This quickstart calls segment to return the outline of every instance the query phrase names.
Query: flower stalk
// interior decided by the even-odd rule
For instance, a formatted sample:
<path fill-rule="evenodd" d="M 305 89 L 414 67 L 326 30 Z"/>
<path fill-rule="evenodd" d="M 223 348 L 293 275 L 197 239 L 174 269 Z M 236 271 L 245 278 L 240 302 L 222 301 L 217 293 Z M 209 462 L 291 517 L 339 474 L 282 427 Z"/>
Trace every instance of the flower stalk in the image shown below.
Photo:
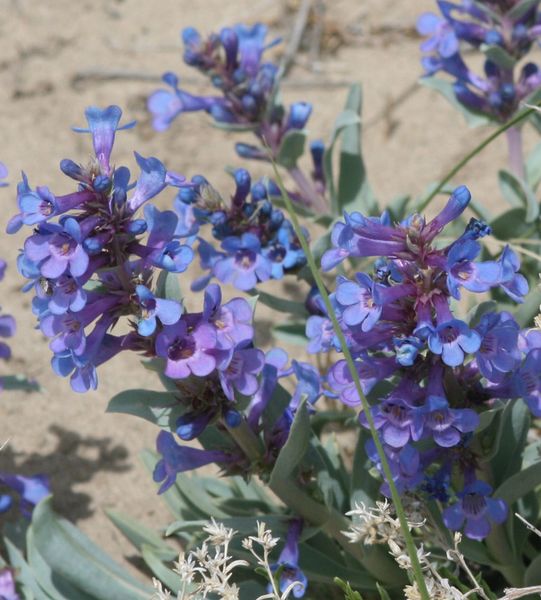
<path fill-rule="evenodd" d="M 377 432 L 367 399 L 363 391 L 354 361 L 348 348 L 347 343 L 331 303 L 324 283 L 308 243 L 300 225 L 291 200 L 284 187 L 283 182 L 274 162 L 273 165 L 275 177 L 291 219 L 292 224 L 306 257 L 308 265 L 312 273 L 328 314 L 332 322 L 333 327 L 340 344 L 364 412 L 386 478 L 388 482 L 392 498 L 411 562 L 413 572 L 422 600 L 430 600 L 430 599 L 413 539 L 411 535 L 402 503 L 397 489 L 393 481 L 392 475 L 389 464 Z"/>

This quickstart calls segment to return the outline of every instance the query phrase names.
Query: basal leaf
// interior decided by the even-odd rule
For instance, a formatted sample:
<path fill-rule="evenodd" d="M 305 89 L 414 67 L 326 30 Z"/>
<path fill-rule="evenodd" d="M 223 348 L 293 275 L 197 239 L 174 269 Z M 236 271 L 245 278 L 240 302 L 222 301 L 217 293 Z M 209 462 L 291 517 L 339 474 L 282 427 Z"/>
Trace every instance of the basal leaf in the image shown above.
<path fill-rule="evenodd" d="M 149 586 L 144 585 L 137 581 L 73 525 L 66 520 L 57 516 L 51 509 L 51 498 L 49 497 L 38 504 L 33 513 L 31 525 L 37 550 L 44 558 L 51 569 L 83 592 L 98 600 L 134 600 L 138 599 L 147 600 L 152 591 Z"/>

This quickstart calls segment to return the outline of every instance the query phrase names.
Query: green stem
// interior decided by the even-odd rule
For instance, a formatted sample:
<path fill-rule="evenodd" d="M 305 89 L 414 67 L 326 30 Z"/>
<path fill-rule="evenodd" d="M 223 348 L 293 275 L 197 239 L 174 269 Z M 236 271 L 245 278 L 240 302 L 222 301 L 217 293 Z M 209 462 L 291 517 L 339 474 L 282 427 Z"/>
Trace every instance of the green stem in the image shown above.
<path fill-rule="evenodd" d="M 493 141 L 502 134 L 519 123 L 523 121 L 536 111 L 536 108 L 530 108 L 521 112 L 514 118 L 497 129 L 469 153 L 446 174 L 436 187 L 420 204 L 416 209 L 420 214 L 424 211 L 430 203 L 441 191 L 444 186 L 467 164 L 478 154 Z"/>
<path fill-rule="evenodd" d="M 410 532 L 403 506 L 397 489 L 393 479 L 389 464 L 377 432 L 367 399 L 363 392 L 360 381 L 354 361 L 331 303 L 324 283 L 308 243 L 300 225 L 291 200 L 284 187 L 283 182 L 273 162 L 274 173 L 288 211 L 292 224 L 306 257 L 308 265 L 312 273 L 339 342 L 361 403 L 382 466 L 385 477 L 388 483 L 395 508 L 411 563 L 413 572 L 422 600 L 430 600 L 424 577 L 418 557 L 416 548 Z"/>

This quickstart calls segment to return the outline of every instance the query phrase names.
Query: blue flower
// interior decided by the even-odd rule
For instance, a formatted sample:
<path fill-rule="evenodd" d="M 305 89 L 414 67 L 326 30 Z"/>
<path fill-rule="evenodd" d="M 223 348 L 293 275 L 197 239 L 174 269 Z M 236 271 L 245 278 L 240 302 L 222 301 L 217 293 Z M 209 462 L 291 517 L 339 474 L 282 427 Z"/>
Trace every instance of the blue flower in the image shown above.
<path fill-rule="evenodd" d="M 141 173 L 137 181 L 133 196 L 128 201 L 128 207 L 134 212 L 144 203 L 162 191 L 166 186 L 166 169 L 162 162 L 153 157 L 145 158 L 135 152 L 136 161 L 141 170 Z"/>
<path fill-rule="evenodd" d="M 479 415 L 474 411 L 470 409 L 450 409 L 447 399 L 437 396 L 429 396 L 426 400 L 424 406 L 417 409 L 416 414 L 416 421 L 421 433 L 430 430 L 430 435 L 438 446 L 446 448 L 455 446 L 461 442 L 462 434 L 475 431 L 479 424 Z"/>
<path fill-rule="evenodd" d="M 448 254 L 448 261 L 447 268 L 448 272 L 447 281 L 448 288 L 452 296 L 458 299 L 460 298 L 459 287 L 463 287 L 469 291 L 479 293 L 487 291 L 492 287 L 500 284 L 501 269 L 497 262 L 491 261 L 475 263 L 472 260 L 477 257 L 480 251 L 480 245 L 473 240 L 464 240 L 464 241 L 453 244 Z"/>
<path fill-rule="evenodd" d="M 116 131 L 128 129 L 135 126 L 135 120 L 118 128 L 122 113 L 120 107 L 114 105 L 103 109 L 93 106 L 86 109 L 85 114 L 88 124 L 88 128 L 73 128 L 74 131 L 84 133 L 91 133 L 96 157 L 104 174 L 108 175 L 111 170 L 109 161 L 114 141 Z"/>
<path fill-rule="evenodd" d="M 391 396 L 383 401 L 372 410 L 372 414 L 375 426 L 379 430 L 382 439 L 384 443 L 393 448 L 402 448 L 412 440 L 416 440 L 420 439 L 422 431 L 418 425 L 418 420 L 415 419 L 415 411 L 414 407 L 409 405 L 405 399 Z M 359 421 L 364 427 L 368 427 L 368 422 L 363 411 L 359 416 Z"/>
<path fill-rule="evenodd" d="M 219 375 L 223 390 L 227 398 L 233 402 L 235 398 L 234 389 L 244 396 L 252 396 L 257 390 L 259 386 L 257 376 L 263 368 L 265 363 L 265 357 L 261 350 L 254 348 L 237 348 L 234 352 L 226 367 L 219 368 Z"/>
<path fill-rule="evenodd" d="M 476 329 L 482 337 L 481 344 L 476 354 L 477 364 L 481 373 L 490 381 L 496 383 L 501 382 L 505 374 L 515 369 L 520 359 L 520 354 L 518 347 L 519 326 L 510 313 L 503 312 L 501 313 L 488 313 L 483 315 Z"/>
<path fill-rule="evenodd" d="M 374 357 L 363 355 L 355 364 L 363 392 L 367 395 L 378 382 L 390 377 L 396 370 L 398 366 L 393 357 Z M 327 378 L 329 386 L 338 393 L 341 401 L 348 406 L 359 406 L 361 402 L 347 364 L 346 360 L 338 360 L 329 371 Z"/>
<path fill-rule="evenodd" d="M 0 570 L 0 599 L 5 600 L 20 600 L 20 596 L 18 594 L 16 590 L 15 579 L 13 570 L 8 567 L 6 567 Z"/>
<path fill-rule="evenodd" d="M 228 256 L 217 261 L 213 268 L 214 275 L 223 283 L 230 283 L 241 290 L 246 291 L 254 288 L 258 281 L 267 281 L 271 276 L 271 262 L 261 254 L 261 245 L 259 240 L 254 234 L 245 233 L 240 237 L 228 237 L 222 243 L 222 247 Z"/>
<path fill-rule="evenodd" d="M 138 323 L 138 333 L 143 336 L 148 336 L 153 334 L 156 329 L 158 318 L 163 325 L 173 325 L 180 319 L 182 312 L 182 307 L 178 302 L 171 300 L 156 298 L 152 292 L 145 286 L 141 285 L 136 285 L 136 292 L 138 303 L 141 309 L 141 317 Z"/>
<path fill-rule="evenodd" d="M 328 352 L 332 346 L 334 338 L 334 329 L 330 319 L 316 315 L 308 317 L 306 324 L 306 335 L 309 340 L 307 351 L 312 354 L 323 352 Z"/>
<path fill-rule="evenodd" d="M 521 303 L 524 301 L 524 296 L 529 292 L 529 286 L 525 277 L 518 272 L 520 265 L 520 261 L 514 251 L 507 245 L 498 260 L 501 269 L 500 280 L 500 288 L 511 298 L 516 302 Z"/>
<path fill-rule="evenodd" d="M 223 452 L 215 450 L 203 450 L 186 446 L 182 446 L 177 444 L 172 434 L 162 430 L 158 435 L 156 444 L 158 453 L 163 457 L 156 464 L 153 474 L 154 481 L 161 484 L 158 493 L 161 494 L 168 490 L 176 481 L 177 474 L 189 470 L 196 469 L 202 466 L 214 463 L 226 463 L 232 460 L 232 456 Z"/>
<path fill-rule="evenodd" d="M 378 321 L 381 315 L 382 309 L 382 305 L 375 302 L 374 295 L 374 288 L 375 284 L 369 276 L 363 273 L 356 273 L 356 283 L 345 279 L 339 279 L 336 291 L 336 300 L 345 308 L 342 316 L 345 323 L 350 326 L 358 325 L 360 324 L 363 331 L 370 331 Z"/>
<path fill-rule="evenodd" d="M 541 349 L 532 349 L 527 355 L 523 365 L 516 371 L 512 374 L 510 394 L 514 397 L 522 398 L 529 408 L 534 416 L 541 417 Z"/>
<path fill-rule="evenodd" d="M 452 26 L 444 19 L 432 13 L 424 13 L 417 19 L 417 31 L 424 36 L 432 36 L 421 45 L 422 52 L 430 52 L 436 50 L 442 57 L 450 57 L 458 51 L 459 47 L 459 43 Z"/>
<path fill-rule="evenodd" d="M 491 530 L 491 521 L 500 525 L 507 517 L 508 509 L 503 500 L 491 498 L 492 489 L 487 483 L 477 480 L 465 487 L 463 491 L 458 494 L 459 501 L 445 509 L 442 514 L 445 525 L 454 531 L 460 530 L 464 525 L 464 533 L 468 538 L 480 541 L 487 537 Z"/>
<path fill-rule="evenodd" d="M 428 336 L 428 346 L 431 352 L 435 354 L 441 355 L 444 363 L 449 366 L 454 367 L 461 365 L 464 361 L 465 353 L 473 353 L 477 351 L 481 344 L 481 336 L 476 331 L 472 330 L 462 321 L 456 319 L 452 319 L 437 326 L 437 328 L 431 331 Z"/>
<path fill-rule="evenodd" d="M 302 519 L 295 519 L 290 521 L 285 544 L 279 557 L 277 562 L 271 565 L 271 569 L 274 573 L 279 569 L 281 569 L 279 584 L 280 590 L 283 594 L 288 587 L 297 582 L 292 591 L 295 598 L 300 598 L 304 597 L 308 583 L 307 578 L 299 566 L 299 539 L 302 532 L 303 524 Z M 269 584 L 268 588 L 269 592 L 273 589 Z"/>
<path fill-rule="evenodd" d="M 50 488 L 48 478 L 44 475 L 36 475 L 29 477 L 4 473 L 0 473 L 0 482 L 13 490 L 19 497 L 19 508 L 21 512 L 26 518 L 30 518 L 33 508 L 44 498 L 50 494 Z"/>
<path fill-rule="evenodd" d="M 177 116 L 184 112 L 201 111 L 199 110 L 210 111 L 213 106 L 224 104 L 224 100 L 218 97 L 214 97 L 194 96 L 183 90 L 180 90 L 178 86 L 178 78 L 172 73 L 166 73 L 163 77 L 163 81 L 172 88 L 173 91 L 158 90 L 151 95 L 148 100 L 147 106 L 153 117 L 153 127 L 158 131 L 162 131 L 166 130 Z"/>
<path fill-rule="evenodd" d="M 0 183 L 0 187 L 4 187 L 8 185 L 8 183 L 1 180 L 6 178 L 8 175 L 8 170 L 4 163 L 0 162 Z"/>

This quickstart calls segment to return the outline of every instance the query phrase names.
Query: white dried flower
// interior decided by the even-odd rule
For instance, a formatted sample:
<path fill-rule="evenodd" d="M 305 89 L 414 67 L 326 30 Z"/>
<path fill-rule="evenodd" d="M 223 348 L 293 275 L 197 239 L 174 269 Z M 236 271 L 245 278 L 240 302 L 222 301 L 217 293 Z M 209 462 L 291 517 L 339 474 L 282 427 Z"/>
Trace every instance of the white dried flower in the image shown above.
<path fill-rule="evenodd" d="M 345 536 L 349 538 L 351 543 L 361 542 L 367 545 L 378 544 L 384 544 L 401 535 L 399 521 L 392 516 L 393 512 L 392 507 L 386 499 L 384 502 L 376 502 L 376 506 L 368 508 L 364 503 L 355 503 L 354 509 L 345 514 L 354 518 L 349 530 L 343 532 Z"/>
<path fill-rule="evenodd" d="M 239 567 L 247 567 L 251 564 L 244 560 L 234 560 L 229 554 L 229 545 L 236 532 L 213 520 L 202 529 L 209 535 L 199 548 L 193 550 L 187 555 L 181 553 L 174 569 L 180 578 L 180 591 L 175 600 L 205 600 L 211 595 L 222 600 L 239 600 L 239 587 L 229 581 L 235 569 Z M 257 523 L 257 535 L 248 537 L 242 540 L 243 547 L 251 552 L 258 566 L 264 568 L 271 583 L 272 591 L 261 596 L 256 600 L 287 600 L 301 582 L 294 582 L 282 593 L 276 588 L 269 560 L 270 551 L 278 544 L 280 538 L 275 538 L 263 522 Z M 171 592 L 164 589 L 160 581 L 153 579 L 155 591 L 152 600 L 172 600 Z M 262 555 L 255 550 L 256 545 Z"/>
<path fill-rule="evenodd" d="M 171 600 L 171 592 L 163 589 L 162 583 L 157 579 L 153 577 L 153 585 L 156 590 L 151 599 L 152 600 Z"/>
<path fill-rule="evenodd" d="M 456 588 L 450 585 L 447 579 L 436 579 L 432 577 L 425 577 L 425 583 L 431 600 L 462 600 L 464 597 L 462 593 Z M 407 586 L 404 588 L 404 592 L 406 600 L 422 600 L 422 597 L 415 581 L 411 586 Z"/>
<path fill-rule="evenodd" d="M 237 532 L 232 529 L 227 528 L 221 523 L 217 523 L 214 518 L 211 518 L 211 523 L 203 527 L 203 531 L 209 534 L 207 540 L 210 543 L 215 546 L 219 546 L 225 544 L 229 544 L 231 540 Z"/>

